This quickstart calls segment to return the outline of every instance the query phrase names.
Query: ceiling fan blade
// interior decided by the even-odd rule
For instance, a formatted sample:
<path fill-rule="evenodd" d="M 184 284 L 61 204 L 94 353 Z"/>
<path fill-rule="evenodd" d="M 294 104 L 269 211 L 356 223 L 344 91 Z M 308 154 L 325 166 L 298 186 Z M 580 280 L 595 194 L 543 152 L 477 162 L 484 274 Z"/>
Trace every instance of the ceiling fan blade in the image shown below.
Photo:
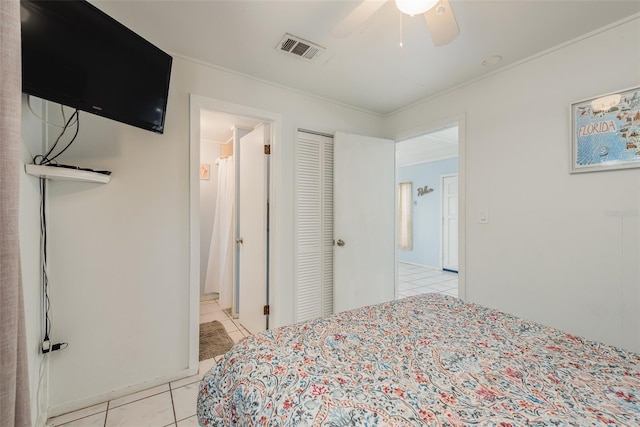
<path fill-rule="evenodd" d="M 436 47 L 444 46 L 454 40 L 460 32 L 455 16 L 448 0 L 441 0 L 438 4 L 426 12 L 424 15 L 427 26 L 433 42 Z"/>
<path fill-rule="evenodd" d="M 346 38 L 363 26 L 366 21 L 379 9 L 386 3 L 386 0 L 364 0 L 331 31 L 331 35 L 336 38 Z"/>

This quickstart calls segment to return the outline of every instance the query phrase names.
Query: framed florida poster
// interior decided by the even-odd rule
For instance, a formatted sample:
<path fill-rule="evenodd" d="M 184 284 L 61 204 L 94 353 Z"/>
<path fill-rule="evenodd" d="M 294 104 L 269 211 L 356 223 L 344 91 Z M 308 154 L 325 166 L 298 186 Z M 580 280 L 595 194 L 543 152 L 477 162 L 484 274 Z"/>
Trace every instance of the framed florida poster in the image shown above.
<path fill-rule="evenodd" d="M 586 172 L 640 167 L 640 87 L 605 95 L 571 104 L 572 126 L 571 163 L 570 173 Z"/>

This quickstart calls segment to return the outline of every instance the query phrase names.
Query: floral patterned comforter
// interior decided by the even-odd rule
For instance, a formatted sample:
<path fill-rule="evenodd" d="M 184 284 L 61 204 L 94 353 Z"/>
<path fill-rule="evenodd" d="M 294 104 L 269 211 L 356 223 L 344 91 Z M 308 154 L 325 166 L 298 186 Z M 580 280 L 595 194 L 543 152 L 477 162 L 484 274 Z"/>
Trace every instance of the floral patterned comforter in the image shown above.
<path fill-rule="evenodd" d="M 327 318 L 276 329 L 240 340 L 202 379 L 198 399 L 198 418 L 201 426 L 464 426 L 640 426 L 640 355 L 587 340 L 448 296 L 428 294 L 345 312 Z"/>

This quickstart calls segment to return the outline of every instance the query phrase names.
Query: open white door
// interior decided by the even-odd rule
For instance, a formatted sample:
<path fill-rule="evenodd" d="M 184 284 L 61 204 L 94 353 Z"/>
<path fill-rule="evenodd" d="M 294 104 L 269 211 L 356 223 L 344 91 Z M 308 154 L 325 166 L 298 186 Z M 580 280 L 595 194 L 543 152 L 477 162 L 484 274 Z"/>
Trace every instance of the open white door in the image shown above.
<path fill-rule="evenodd" d="M 351 309 L 393 300 L 395 296 L 395 212 L 396 208 L 395 193 L 395 141 L 337 132 L 334 139 L 334 233 L 336 244 L 334 251 L 334 308 L 336 313 Z"/>
<path fill-rule="evenodd" d="M 238 241 L 239 249 L 239 321 L 250 333 L 256 333 L 266 329 L 266 317 L 264 313 L 264 306 L 268 304 L 268 284 L 267 280 L 268 246 L 267 230 L 268 220 L 268 191 L 269 185 L 268 156 L 265 152 L 265 145 L 269 145 L 269 139 L 270 133 L 268 124 L 260 124 L 252 131 L 240 139 L 239 215 L 238 232 L 241 237 Z"/>

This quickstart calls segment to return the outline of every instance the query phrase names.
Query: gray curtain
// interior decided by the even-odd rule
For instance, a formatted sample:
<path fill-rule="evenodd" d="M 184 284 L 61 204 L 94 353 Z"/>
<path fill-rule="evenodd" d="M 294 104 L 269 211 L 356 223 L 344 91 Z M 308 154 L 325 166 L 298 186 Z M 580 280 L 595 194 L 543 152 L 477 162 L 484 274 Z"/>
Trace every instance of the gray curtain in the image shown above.
<path fill-rule="evenodd" d="M 0 427 L 23 427 L 31 426 L 24 312 L 19 252 L 18 214 L 21 111 L 21 68 L 20 11 L 19 0 L 0 0 Z"/>

